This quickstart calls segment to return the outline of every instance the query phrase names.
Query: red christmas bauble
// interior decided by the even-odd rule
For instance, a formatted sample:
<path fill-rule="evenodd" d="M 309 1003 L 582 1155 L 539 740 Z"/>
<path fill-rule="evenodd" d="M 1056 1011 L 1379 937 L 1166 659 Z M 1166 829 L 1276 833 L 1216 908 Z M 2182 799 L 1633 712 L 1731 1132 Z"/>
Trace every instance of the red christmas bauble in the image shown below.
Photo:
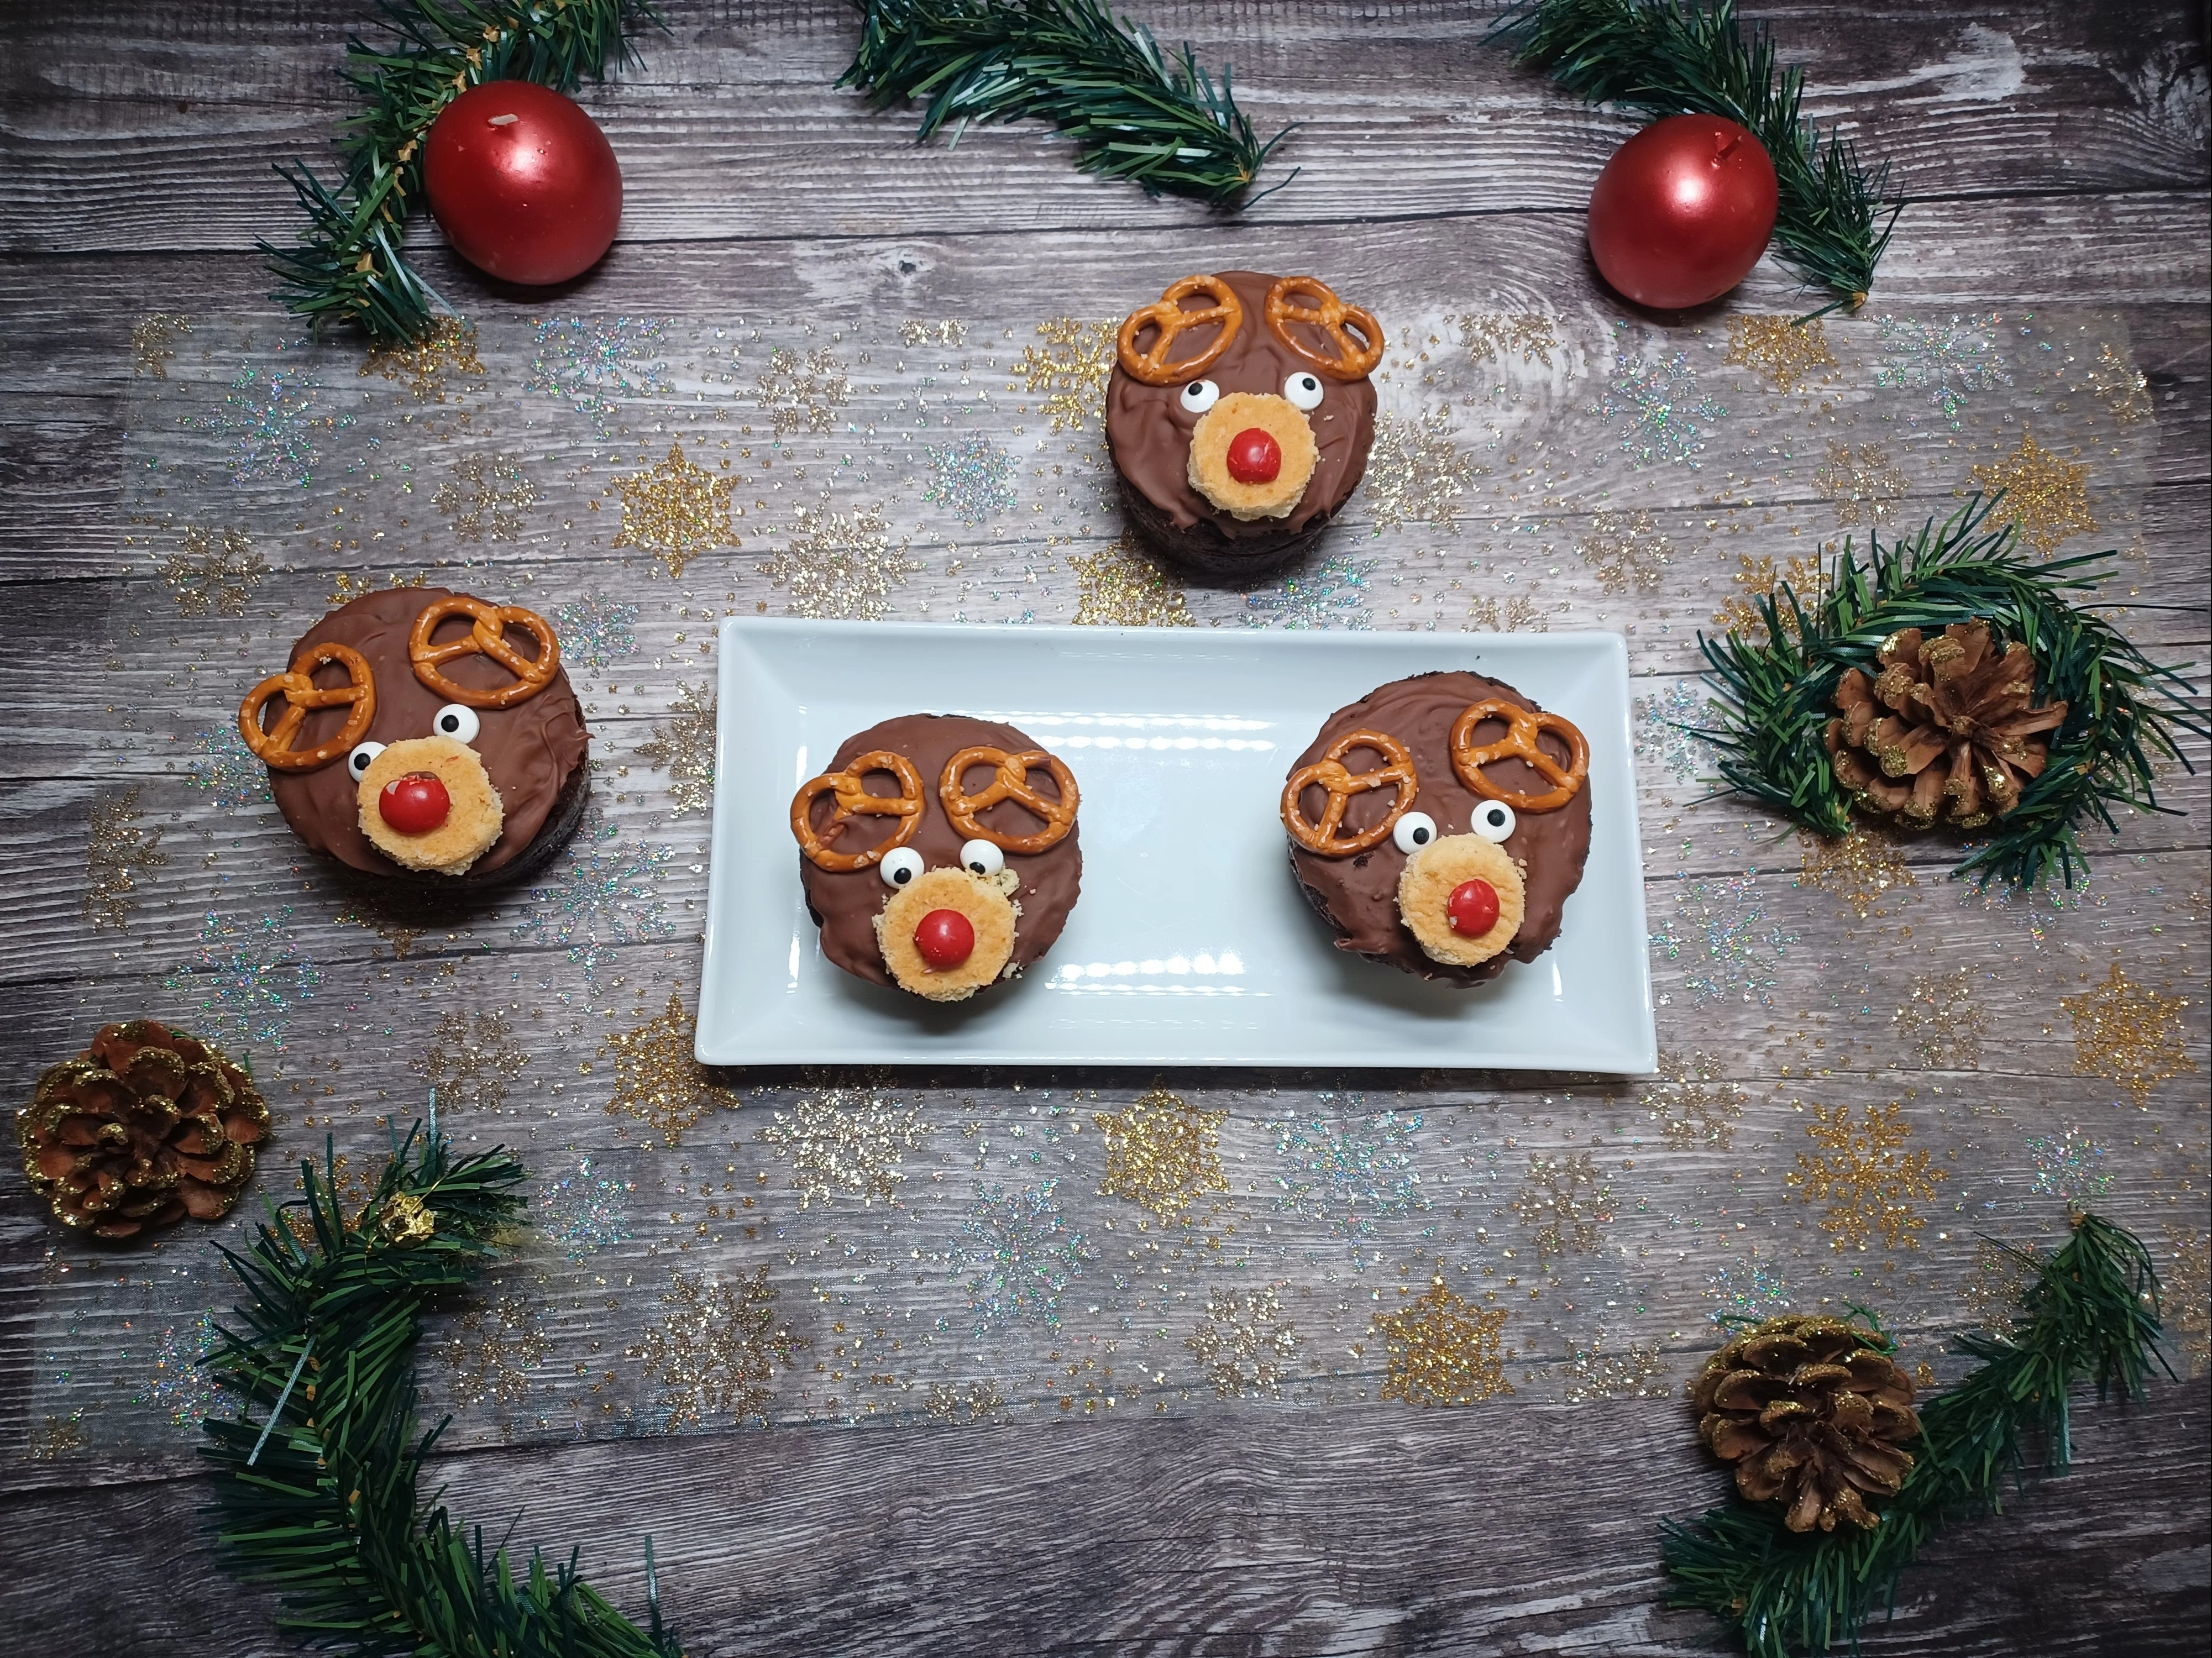
<path fill-rule="evenodd" d="M 928 912 L 917 926 L 915 940 L 917 949 L 929 966 L 941 970 L 957 967 L 967 961 L 975 946 L 975 929 L 968 917 L 957 910 L 945 908 Z"/>
<path fill-rule="evenodd" d="M 1607 282 L 1628 299 L 1655 309 L 1680 309 L 1704 304 L 1729 291 L 1751 271 L 1771 238 L 1778 210 L 1778 182 L 1771 159 L 1755 136 L 1738 124 L 1710 115 L 1687 114 L 1662 118 L 1627 141 L 1607 162 L 1593 190 L 1589 216 L 1589 242 L 1594 259 Z"/>
<path fill-rule="evenodd" d="M 460 257 L 496 278 L 529 286 L 557 283 L 580 275 L 602 258 L 619 228 L 623 194 L 620 173 L 612 149 L 600 129 L 578 104 L 556 91 L 526 81 L 481 83 L 454 98 L 432 125 L 424 149 L 425 181 L 432 214 Z"/>
<path fill-rule="evenodd" d="M 379 799 L 380 815 L 392 829 L 403 835 L 425 835 L 441 827 L 449 816 L 451 806 L 449 793 L 441 780 L 434 774 L 422 771 L 395 779 L 384 786 Z"/>

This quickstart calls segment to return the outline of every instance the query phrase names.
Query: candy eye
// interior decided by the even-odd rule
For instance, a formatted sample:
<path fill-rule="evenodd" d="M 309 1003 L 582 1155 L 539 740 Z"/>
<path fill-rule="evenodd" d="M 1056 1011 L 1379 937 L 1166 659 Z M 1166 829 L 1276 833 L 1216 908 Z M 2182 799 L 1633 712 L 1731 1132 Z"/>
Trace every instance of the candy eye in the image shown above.
<path fill-rule="evenodd" d="M 1410 855 L 1437 841 L 1438 831 L 1435 820 L 1430 815 L 1419 811 L 1408 811 L 1399 818 L 1393 830 L 1393 840 L 1399 850 Z"/>
<path fill-rule="evenodd" d="M 356 744 L 349 752 L 347 762 L 348 773 L 357 780 L 363 777 L 373 762 L 383 750 L 385 744 L 374 741 L 364 741 Z"/>
<path fill-rule="evenodd" d="M 481 722 L 477 711 L 463 704 L 447 704 L 438 710 L 432 721 L 432 729 L 434 735 L 453 738 L 464 744 L 472 743 L 478 736 Z"/>
<path fill-rule="evenodd" d="M 1221 395 L 1218 384 L 1209 380 L 1201 380 L 1185 384 L 1181 392 L 1181 404 L 1186 411 L 1194 414 L 1202 414 L 1212 408 Z"/>
<path fill-rule="evenodd" d="M 896 890 L 904 888 L 922 873 L 925 867 L 921 855 L 911 847 L 901 847 L 894 849 L 884 857 L 878 866 L 882 878 L 886 885 Z"/>
<path fill-rule="evenodd" d="M 987 878 L 997 875 L 1004 869 L 1005 860 L 1002 849 L 993 842 L 981 839 L 972 839 L 964 843 L 959 854 L 962 866 L 975 875 Z"/>
<path fill-rule="evenodd" d="M 1492 842 L 1504 842 L 1515 832 L 1516 819 L 1513 810 L 1502 801 L 1486 800 L 1475 809 L 1471 827 L 1474 833 Z"/>
<path fill-rule="evenodd" d="M 1324 391 L 1322 381 L 1314 374 L 1302 371 L 1291 374 L 1285 382 L 1284 397 L 1300 410 L 1311 410 L 1323 401 Z"/>

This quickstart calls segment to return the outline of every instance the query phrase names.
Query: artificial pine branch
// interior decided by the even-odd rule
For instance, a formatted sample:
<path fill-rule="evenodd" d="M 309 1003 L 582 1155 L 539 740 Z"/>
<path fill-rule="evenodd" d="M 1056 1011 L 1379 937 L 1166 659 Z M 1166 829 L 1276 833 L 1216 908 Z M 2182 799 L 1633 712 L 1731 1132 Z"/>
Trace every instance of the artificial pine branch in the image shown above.
<path fill-rule="evenodd" d="M 1771 33 L 1756 24 L 1747 40 L 1735 19 L 1734 0 L 1521 0 L 1494 25 L 1491 37 L 1507 45 L 1519 63 L 1543 69 L 1587 101 L 1623 104 L 1657 117 L 1693 112 L 1721 116 L 1749 129 L 1765 146 L 1776 168 L 1780 197 L 1774 236 L 1784 257 L 1808 279 L 1840 296 L 1825 310 L 1864 303 L 1903 201 L 1897 201 L 1877 231 L 1888 174 L 1887 162 L 1870 173 L 1859 167 L 1854 148 L 1833 129 L 1825 139 L 1800 113 L 1804 79 L 1799 68 L 1778 69 Z"/>
<path fill-rule="evenodd" d="M 304 163 L 276 168 L 293 187 L 309 224 L 300 242 L 290 249 L 260 242 L 287 307 L 317 324 L 356 323 L 381 345 L 419 341 L 433 328 L 438 298 L 407 264 L 402 251 L 407 216 L 422 196 L 422 139 L 448 102 L 471 86 L 496 80 L 529 80 L 565 93 L 635 58 L 627 38 L 631 29 L 659 22 L 647 0 L 386 0 L 384 14 L 398 42 L 384 49 L 350 40 L 343 77 L 368 102 L 349 122 L 339 146 L 347 163 L 341 184 L 327 186 Z"/>
<path fill-rule="evenodd" d="M 1289 128 L 1261 144 L 1233 99 L 1226 66 L 1217 86 L 1186 45 L 1178 54 L 1164 54 L 1147 28 L 1125 20 L 1118 25 L 1099 0 L 857 0 L 864 32 L 856 58 L 837 84 L 861 88 L 877 109 L 903 100 L 927 100 L 917 139 L 926 141 L 950 122 L 954 145 L 966 126 L 1033 118 L 1050 120 L 1075 141 L 1080 168 L 1137 182 L 1149 192 L 1169 191 L 1233 208 Z"/>
<path fill-rule="evenodd" d="M 1735 1499 L 1692 1523 L 1662 1522 L 1664 1561 L 1676 1584 L 1669 1605 L 1708 1610 L 1735 1631 L 1753 1658 L 1808 1658 L 1855 1640 L 1867 1615 L 1891 1598 L 1898 1576 L 1943 1524 L 1998 1511 L 2005 1487 L 2033 1473 L 2062 1471 L 2070 1461 L 2070 1389 L 2094 1380 L 2100 1401 L 2114 1392 L 2139 1401 L 2154 1362 L 2172 1374 L 2156 1349 L 2160 1333 L 2156 1275 L 2147 1250 L 2135 1236 L 2093 1215 L 2075 1214 L 2069 1242 L 2048 1260 L 2010 1248 L 2006 1252 L 2036 1272 L 2021 1299 L 2022 1324 L 2011 1334 L 1962 1337 L 1954 1350 L 1981 1362 L 1980 1368 L 1919 1411 L 1923 1436 L 1910 1447 L 1917 1462 L 1874 1529 L 1793 1534 L 1776 1506 Z M 2041 1467 L 2030 1470 L 2029 1443 L 2042 1447 Z"/>
<path fill-rule="evenodd" d="M 641 1631 L 580 1576 L 574 1558 L 552 1568 L 535 1552 L 520 1579 L 504 1547 L 487 1554 L 481 1530 L 467 1539 L 441 1504 L 420 1514 L 418 1473 L 444 1424 L 416 1437 L 412 1362 L 426 1304 L 472 1279 L 520 1208 L 520 1163 L 502 1149 L 455 1162 L 434 1128 L 397 1146 L 373 1196 L 355 1217 L 343 1212 L 332 1166 L 303 1165 L 305 1242 L 273 1214 L 246 1256 L 223 1251 L 248 1297 L 206 1362 L 243 1404 L 238 1418 L 210 1418 L 208 1456 L 219 1467 L 220 1552 L 241 1577 L 276 1586 L 284 1596 L 283 1625 L 312 1641 L 366 1658 L 681 1658 L 661 1622 L 647 1543 L 648 1627 Z"/>

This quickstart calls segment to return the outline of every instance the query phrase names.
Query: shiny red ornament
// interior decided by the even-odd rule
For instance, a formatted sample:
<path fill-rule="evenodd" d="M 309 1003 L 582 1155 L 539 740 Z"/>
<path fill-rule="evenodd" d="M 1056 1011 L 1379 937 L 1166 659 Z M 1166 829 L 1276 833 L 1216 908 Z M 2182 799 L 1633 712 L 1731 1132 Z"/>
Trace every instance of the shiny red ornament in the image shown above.
<path fill-rule="evenodd" d="M 424 147 L 424 178 L 432 214 L 460 257 L 495 277 L 522 285 L 563 282 L 589 269 L 605 254 L 618 229 L 623 200 L 621 174 L 612 149 L 602 131 L 574 100 L 530 82 L 501 81 L 483 83 L 456 96 L 432 125 Z"/>
<path fill-rule="evenodd" d="M 957 967 L 969 958 L 975 946 L 975 930 L 969 918 L 957 909 L 943 908 L 928 912 L 916 928 L 915 941 L 917 950 L 932 968 L 942 970 Z"/>
<path fill-rule="evenodd" d="M 1225 467 L 1232 479 L 1244 484 L 1262 484 L 1273 482 L 1280 473 L 1283 452 L 1276 438 L 1262 428 L 1251 427 L 1234 434 L 1225 452 Z"/>
<path fill-rule="evenodd" d="M 1674 310 L 1702 305 L 1729 291 L 1752 270 L 1771 236 L 1778 212 L 1778 182 L 1771 160 L 1755 136 L 1738 124 L 1711 115 L 1688 114 L 1662 118 L 1625 143 L 1604 167 L 1591 196 L 1588 238 L 1594 259 L 1607 282 L 1628 299 L 1652 308 Z"/>
<path fill-rule="evenodd" d="M 451 811 L 451 799 L 445 784 L 434 774 L 422 771 L 396 779 L 385 786 L 379 798 L 379 811 L 386 823 L 398 834 L 414 835 L 428 834 L 443 825 Z"/>
<path fill-rule="evenodd" d="M 1500 909 L 1498 896 L 1492 884 L 1480 878 L 1472 878 L 1455 888 L 1448 901 L 1448 921 L 1453 932 L 1468 938 L 1479 938 L 1489 932 L 1498 922 Z"/>

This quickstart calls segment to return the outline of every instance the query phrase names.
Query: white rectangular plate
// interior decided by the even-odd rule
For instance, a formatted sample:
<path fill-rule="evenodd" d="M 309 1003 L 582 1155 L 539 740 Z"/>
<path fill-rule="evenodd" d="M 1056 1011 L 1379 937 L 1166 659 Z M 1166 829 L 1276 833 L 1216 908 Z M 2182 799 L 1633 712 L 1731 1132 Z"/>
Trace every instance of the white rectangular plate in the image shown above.
<path fill-rule="evenodd" d="M 1644 1073 L 1656 1066 L 1624 641 L 1610 633 L 1502 635 L 872 624 L 733 617 L 722 624 L 709 909 L 696 1053 L 708 1065 L 894 1064 L 1490 1067 Z M 1425 671 L 1474 670 L 1504 680 L 1575 722 L 1589 738 L 1594 823 L 1587 867 L 1552 950 L 1473 990 L 1431 983 L 1339 951 L 1292 878 L 1277 805 L 1286 771 L 1328 714 L 1382 683 Z M 787 815 L 790 796 L 851 734 L 890 716 L 926 711 L 1012 722 L 1067 761 L 1081 780 L 1082 894 L 1058 943 L 1018 981 L 950 1009 L 854 978 L 825 960 L 805 906 Z"/>

